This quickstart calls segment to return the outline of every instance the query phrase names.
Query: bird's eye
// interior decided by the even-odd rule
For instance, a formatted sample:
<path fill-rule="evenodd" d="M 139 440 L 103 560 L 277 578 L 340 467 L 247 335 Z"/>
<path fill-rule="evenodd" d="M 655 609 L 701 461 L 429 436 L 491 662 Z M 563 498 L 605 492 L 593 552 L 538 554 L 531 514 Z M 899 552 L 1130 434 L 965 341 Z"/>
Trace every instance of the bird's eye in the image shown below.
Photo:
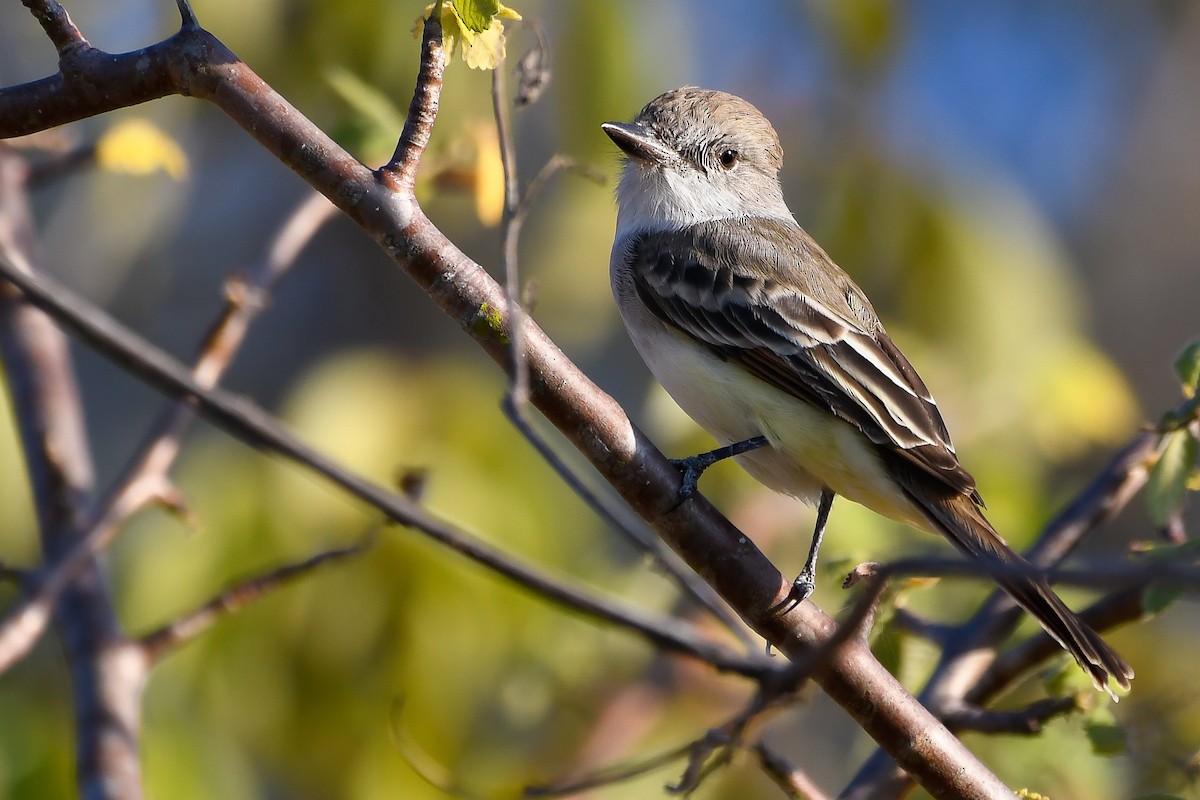
<path fill-rule="evenodd" d="M 739 154 L 737 150 L 731 149 L 724 149 L 719 156 L 719 161 L 722 167 L 726 169 L 731 169 L 736 165 L 739 159 Z"/>

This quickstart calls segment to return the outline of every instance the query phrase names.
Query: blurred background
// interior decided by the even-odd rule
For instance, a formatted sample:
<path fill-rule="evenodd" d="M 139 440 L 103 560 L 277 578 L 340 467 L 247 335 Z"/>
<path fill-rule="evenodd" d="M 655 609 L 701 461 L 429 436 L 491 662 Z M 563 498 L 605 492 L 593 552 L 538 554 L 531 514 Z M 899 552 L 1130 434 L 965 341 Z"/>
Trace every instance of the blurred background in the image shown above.
<path fill-rule="evenodd" d="M 1200 6 L 1191 3 L 1060 0 L 823 0 L 579 2 L 520 0 L 514 8 L 544 26 L 554 79 L 540 103 L 514 112 L 521 175 L 528 180 L 553 153 L 569 154 L 610 176 L 606 188 L 567 174 L 551 182 L 527 224 L 520 263 L 535 287 L 536 319 L 673 456 L 712 445 L 652 384 L 616 317 L 606 279 L 617 158 L 599 123 L 630 118 L 655 94 L 688 83 L 741 93 L 773 120 L 785 145 L 784 191 L 797 218 L 868 292 L 892 334 L 938 397 L 965 465 L 977 476 L 993 521 L 1010 542 L 1021 546 L 1140 426 L 1181 401 L 1170 361 L 1200 330 L 1200 154 Z M 738 711 L 751 687 L 544 604 L 408 531 L 387 529 L 372 552 L 275 593 L 191 643 L 155 669 L 145 698 L 144 766 L 150 798 L 438 798 L 406 761 L 414 758 L 476 796 L 501 796 L 679 746 Z M 641 607 L 692 615 L 677 591 L 565 489 L 500 415 L 501 373 L 352 223 L 336 218 L 314 239 L 251 334 L 224 384 L 280 414 L 303 438 L 381 482 L 412 466 L 427 470 L 429 508 L 526 559 Z M 308 188 L 210 105 L 177 97 L 73 125 L 57 135 L 83 143 L 136 116 L 158 124 L 187 154 L 186 177 L 85 172 L 41 189 L 34 198 L 46 268 L 154 341 L 186 359 L 221 305 L 223 279 L 260 261 L 274 233 Z M 130 632 L 148 630 L 198 605 L 235 580 L 352 540 L 377 523 L 375 516 L 305 475 L 198 424 L 175 472 L 196 519 L 192 526 L 157 511 L 141 515 L 106 557 L 121 618 Z M 402 0 L 196 0 L 200 20 L 298 108 L 374 166 L 389 156 L 396 132 L 378 121 L 408 106 L 419 49 L 409 31 L 425 3 Z M 1149 623 L 1109 636 L 1138 672 L 1134 692 L 1113 711 L 1126 738 L 1103 754 L 1079 717 L 1053 721 L 1040 739 L 969 736 L 969 743 L 1006 782 L 1057 798 L 1123 798 L 1162 789 L 1198 798 L 1187 763 L 1200 749 L 1200 640 L 1194 602 L 1183 601 Z M 450 66 L 421 196 L 432 219 L 471 256 L 499 274 L 489 74 Z M 0 797 L 55 797 L 73 794 L 69 683 L 52 636 L 0 681 Z M 102 486 L 122 467 L 164 400 L 82 346 L 75 349 Z M 815 694 L 767 724 L 764 739 L 834 794 L 854 773 L 873 745 L 832 703 Z M 706 476 L 704 490 L 790 574 L 801 568 L 812 511 L 762 490 L 732 465 Z M 858 561 L 947 549 L 843 502 L 833 516 L 816 601 L 831 613 L 850 603 L 836 577 Z M 157 0 L 65 4 L 92 44 L 116 52 L 168 37 L 178 25 L 174 4 Z M 0 408 L 0 561 L 36 564 L 37 538 L 7 404 Z M 56 54 L 23 7 L 0 4 L 0 86 L 53 74 Z M 964 618 L 987 589 L 957 580 L 904 592 L 907 607 L 949 621 Z M 1140 502 L 1086 543 L 1084 557 L 1114 556 L 1155 533 Z M 749 759 L 738 758 L 696 792 L 701 797 L 779 797 Z M 630 783 L 591 792 L 598 797 L 661 797 L 683 768 L 676 763 Z M 936 655 L 923 642 L 901 639 L 891 653 L 903 679 L 917 687 Z M 510 27 L 510 63 L 535 41 L 528 28 Z M 1045 691 L 1035 677 L 1005 702 L 1014 706 Z"/>

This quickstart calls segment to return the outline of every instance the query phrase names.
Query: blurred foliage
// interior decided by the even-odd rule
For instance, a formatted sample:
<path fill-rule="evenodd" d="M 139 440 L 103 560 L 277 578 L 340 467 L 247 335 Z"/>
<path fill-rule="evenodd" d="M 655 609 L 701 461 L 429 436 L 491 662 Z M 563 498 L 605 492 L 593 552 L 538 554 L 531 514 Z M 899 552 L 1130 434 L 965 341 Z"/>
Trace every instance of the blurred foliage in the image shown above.
<path fill-rule="evenodd" d="M 949 160 L 920 161 L 894 153 L 871 110 L 907 43 L 912 5 L 892 0 L 730 6 L 728 30 L 701 30 L 705 9 L 679 3 L 568 3 L 528 0 L 519 12 L 546 25 L 555 80 L 539 105 L 513 113 L 523 178 L 560 151 L 615 171 L 616 160 L 598 122 L 629 118 L 656 92 L 698 78 L 719 49 L 775 70 L 721 78 L 775 118 L 788 151 L 785 189 L 801 221 L 870 294 L 893 335 L 938 397 L 966 466 L 977 476 L 994 522 L 1015 545 L 1024 544 L 1086 474 L 1069 472 L 1082 458 L 1102 456 L 1131 435 L 1141 415 L 1128 384 L 1092 339 L 1078 264 L 1035 200 L 999 169 L 972 172 Z M 144 748 L 148 797 L 442 798 L 404 762 L 413 747 L 463 790 L 494 797 L 641 758 L 697 737 L 740 707 L 750 688 L 544 603 L 410 531 L 386 526 L 371 551 L 281 590 L 219 624 L 157 667 L 146 690 Z M 675 589 L 600 525 L 534 454 L 500 414 L 501 374 L 348 226 L 333 226 L 283 286 L 228 380 L 276 409 L 304 438 L 363 474 L 390 485 L 409 470 L 425 470 L 429 509 L 510 552 L 641 607 L 687 613 Z M 117 164 L 145 154 L 158 166 L 190 164 L 188 182 L 95 172 L 37 197 L 47 257 L 56 269 L 165 345 L 186 353 L 218 301 L 222 276 L 256 258 L 300 182 L 204 104 L 174 99 L 141 108 L 165 138 L 116 138 Z M 313 479 L 202 426 L 188 441 L 176 476 L 197 521 L 194 529 L 156 510 L 138 517 L 107 558 L 122 621 L 132 631 L 147 631 L 198 605 L 234 582 L 351 541 L 380 525 L 378 518 Z M 390 157 L 417 71 L 417 44 L 406 35 L 423 4 L 372 0 L 209 1 L 197 8 L 203 23 L 310 117 L 373 166 Z M 1112 638 L 1138 671 L 1134 692 L 1105 720 L 1082 714 L 1052 722 L 1038 738 L 967 737 L 1009 784 L 1056 798 L 1112 798 L 1187 787 L 1182 763 L 1200 738 L 1200 697 L 1178 668 L 1200 658 L 1195 628 L 1173 614 Z M 521 271 L 535 286 L 535 317 L 672 455 L 704 450 L 712 443 L 653 386 L 620 329 L 605 274 L 614 216 L 610 191 L 564 175 L 550 184 L 525 228 Z M 451 65 L 419 191 L 422 203 L 448 236 L 487 267 L 498 265 L 498 161 L 487 74 Z M 72 754 L 68 681 L 53 640 L 0 680 L 0 796 L 69 796 Z M 787 571 L 799 570 L 812 513 L 759 487 L 732 464 L 720 464 L 702 488 Z M 843 785 L 872 745 L 825 701 L 771 721 L 769 741 L 828 789 Z M 831 524 L 816 600 L 833 611 L 850 602 L 836 583 L 852 564 L 945 547 L 839 500 Z M 103 478 L 137 442 L 146 413 L 81 352 L 81 373 Z M 35 564 L 38 544 L 7 404 L 0 406 L 0 488 L 5 563 Z M 131 3 L 116 10 L 82 4 L 71 13 L 100 46 L 139 46 L 170 31 L 172 4 Z M 890 602 L 946 622 L 965 618 L 988 587 L 949 580 L 901 586 Z M 830 107 L 797 95 L 783 65 L 807 23 L 824 46 Z M 49 47 L 22 8 L 0 11 L 0 77 L 10 80 Z M 936 655 L 929 644 L 900 634 L 881 617 L 876 649 L 910 686 L 927 675 Z M 740 758 L 697 791 L 699 797 L 779 797 L 748 759 Z M 1071 681 L 1076 670 L 1063 658 L 1004 701 L 1014 707 Z M 660 797 L 681 764 L 592 795 L 617 798 Z M 81 137 L 118 134 L 121 114 L 70 130 Z M 517 24 L 508 29 L 511 57 L 527 48 L 530 34 Z M 1092 746 L 1121 739 L 1121 753 L 1101 758 Z M 1195 355 L 1179 373 L 1194 386 Z"/>
<path fill-rule="evenodd" d="M 160 170 L 176 180 L 185 180 L 188 174 L 188 158 L 177 142 L 152 123 L 143 119 L 131 118 L 114 125 L 98 139 L 96 156 L 97 164 L 104 169 L 136 175 L 146 175 Z"/>

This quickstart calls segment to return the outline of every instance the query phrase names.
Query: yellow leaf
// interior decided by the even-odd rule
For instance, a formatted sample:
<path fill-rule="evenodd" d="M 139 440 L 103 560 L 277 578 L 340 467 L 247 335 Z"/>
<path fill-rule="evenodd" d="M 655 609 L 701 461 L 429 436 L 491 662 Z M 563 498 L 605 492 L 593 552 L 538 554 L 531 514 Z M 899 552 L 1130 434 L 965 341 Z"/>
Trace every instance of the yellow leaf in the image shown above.
<path fill-rule="evenodd" d="M 476 213 L 483 224 L 490 227 L 499 224 L 503 214 L 505 198 L 504 173 L 497 131 L 493 124 L 481 122 L 473 128 L 472 135 L 475 141 L 476 151 L 474 194 Z"/>
<path fill-rule="evenodd" d="M 1124 377 L 1104 355 L 1084 340 L 1072 337 L 1044 350 L 1031 364 L 1029 385 L 1036 388 L 1036 396 L 1032 397 L 1030 422 L 1036 442 L 1043 451 L 1058 458 L 1073 458 L 1095 444 L 1109 445 L 1124 439 L 1139 416 L 1136 400 Z"/>
<path fill-rule="evenodd" d="M 465 24 L 452 3 L 443 3 L 441 9 L 441 19 L 443 27 L 443 42 L 448 57 L 453 57 L 455 49 L 459 49 L 467 66 L 473 69 L 493 69 L 506 57 L 505 38 L 502 19 L 520 20 L 521 16 L 513 10 L 501 4 L 487 29 L 477 33 Z M 420 38 L 423 32 L 425 20 L 433 10 L 435 4 L 429 4 L 416 22 L 412 32 L 415 38 Z"/>
<path fill-rule="evenodd" d="M 178 181 L 187 178 L 189 165 L 185 153 L 173 139 L 152 123 L 142 118 L 135 118 L 120 122 L 110 128 L 97 142 L 96 151 L 97 162 L 102 168 L 117 172 L 144 176 L 160 169 Z"/>

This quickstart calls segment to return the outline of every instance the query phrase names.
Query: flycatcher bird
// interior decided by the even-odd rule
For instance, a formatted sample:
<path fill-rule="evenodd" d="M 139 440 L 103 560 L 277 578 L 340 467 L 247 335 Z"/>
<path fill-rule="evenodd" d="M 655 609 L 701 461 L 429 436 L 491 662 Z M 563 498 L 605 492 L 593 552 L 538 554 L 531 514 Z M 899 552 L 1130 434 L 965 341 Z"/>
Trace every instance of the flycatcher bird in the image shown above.
<path fill-rule="evenodd" d="M 817 553 L 834 496 L 841 495 L 883 515 L 944 536 L 963 554 L 994 564 L 1027 567 L 986 520 L 974 479 L 960 464 L 936 402 L 916 371 L 889 337 L 864 293 L 795 221 L 784 200 L 778 177 L 783 151 L 773 126 L 751 103 L 727 93 L 688 87 L 664 93 L 647 104 L 632 123 L 606 122 L 601 127 L 627 157 L 617 190 L 618 217 L 610 264 L 611 287 L 632 341 L 655 376 L 680 406 L 724 447 L 683 462 L 685 498 L 705 465 L 733 455 L 750 474 L 770 488 L 818 505 L 817 523 L 807 563 L 795 583 L 794 596 L 802 600 L 812 591 Z M 1134 670 L 1066 606 L 1042 578 L 998 573 L 996 579 L 1078 662 L 1098 687 L 1109 691 L 1109 678 L 1127 690 Z"/>

